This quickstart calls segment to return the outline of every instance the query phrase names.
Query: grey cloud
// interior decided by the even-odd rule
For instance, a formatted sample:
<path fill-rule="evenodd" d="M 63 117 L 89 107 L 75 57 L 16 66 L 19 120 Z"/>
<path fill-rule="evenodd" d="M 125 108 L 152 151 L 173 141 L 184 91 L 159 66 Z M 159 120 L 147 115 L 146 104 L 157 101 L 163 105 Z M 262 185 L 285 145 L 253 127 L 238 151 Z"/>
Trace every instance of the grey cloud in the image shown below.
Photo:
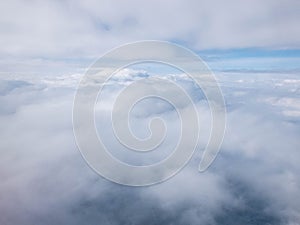
<path fill-rule="evenodd" d="M 242 2 L 234 0 L 224 2 L 220 1 L 153 1 L 149 2 L 133 1 L 126 2 L 114 1 L 45 1 L 41 2 L 37 1 L 24 2 L 17 0 L 1 2 L 1 55 L 16 57 L 41 57 L 45 58 L 62 57 L 71 58 L 78 57 L 83 58 L 97 56 L 113 47 L 127 42 L 147 39 L 176 40 L 181 43 L 185 43 L 193 49 L 224 48 L 266 47 L 277 48 L 299 48 L 299 31 L 298 27 L 299 13 L 299 2 L 294 0 L 284 1 L 250 1 Z"/>

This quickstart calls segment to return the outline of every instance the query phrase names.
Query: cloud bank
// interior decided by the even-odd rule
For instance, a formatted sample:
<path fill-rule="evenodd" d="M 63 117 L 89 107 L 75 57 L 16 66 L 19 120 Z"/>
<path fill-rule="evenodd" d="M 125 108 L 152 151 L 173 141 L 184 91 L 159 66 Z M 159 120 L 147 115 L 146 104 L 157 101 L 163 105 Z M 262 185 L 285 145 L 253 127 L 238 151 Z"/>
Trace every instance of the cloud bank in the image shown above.
<path fill-rule="evenodd" d="M 213 165 L 204 173 L 198 173 L 198 167 L 209 124 L 209 111 L 205 100 L 184 76 L 176 76 L 178 84 L 184 86 L 195 98 L 200 113 L 200 124 L 203 129 L 203 137 L 195 154 L 190 163 L 176 176 L 161 184 L 142 188 L 129 188 L 112 183 L 96 175 L 85 163 L 76 147 L 71 124 L 72 105 L 78 74 L 71 77 L 53 77 L 42 80 L 10 79 L 1 80 L 0 98 L 1 108 L 0 115 L 1 127 L 0 131 L 1 145 L 0 174 L 1 178 L 0 191 L 0 223 L 5 225 L 24 224 L 143 224 L 298 224 L 300 220 L 300 184 L 299 129 L 298 84 L 299 80 L 298 75 L 288 74 L 233 74 L 220 73 L 216 76 L 222 82 L 221 87 L 224 93 L 228 111 L 227 131 L 221 151 Z M 132 115 L 133 130 L 140 135 L 147 135 L 144 125 L 152 115 L 161 115 L 171 128 L 170 138 L 175 135 L 177 119 L 169 105 L 151 99 L 135 109 Z M 164 157 L 168 154 L 167 150 L 143 157 L 134 155 L 122 150 L 112 136 L 106 135 L 106 143 L 112 146 L 116 146 L 114 154 L 121 159 L 130 162 L 148 163 Z M 140 77 L 156 75 L 145 71 L 128 69 L 121 72 L 127 79 L 118 79 L 117 75 L 107 87 L 106 94 L 112 96 L 121 88 Z M 100 123 L 106 108 L 100 107 L 98 117 Z M 172 138 L 165 142 L 165 149 L 172 148 Z M 172 79 L 172 75 L 161 75 L 166 76 Z M 99 126 L 99 133 L 103 127 Z"/>

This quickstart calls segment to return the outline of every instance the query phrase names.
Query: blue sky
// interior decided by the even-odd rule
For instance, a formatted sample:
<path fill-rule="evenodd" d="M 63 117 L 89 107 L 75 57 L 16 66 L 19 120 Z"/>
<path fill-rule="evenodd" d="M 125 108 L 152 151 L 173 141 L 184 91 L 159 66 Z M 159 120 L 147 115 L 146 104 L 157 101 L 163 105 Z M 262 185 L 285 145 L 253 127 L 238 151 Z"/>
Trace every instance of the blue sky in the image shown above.
<path fill-rule="evenodd" d="M 203 54 L 203 59 L 207 61 L 208 65 L 214 70 L 218 71 L 255 72 L 290 72 L 295 73 L 299 72 L 300 68 L 300 50 L 296 49 L 284 49 L 286 50 L 278 49 L 280 50 L 268 49 L 249 48 L 245 49 L 219 50 L 213 50 L 201 51 L 198 53 L 201 57 Z"/>
<path fill-rule="evenodd" d="M 279 49 L 257 48 L 244 48 L 242 49 L 220 49 L 200 50 L 196 52 L 208 65 L 214 72 L 283 72 L 298 73 L 300 70 L 300 49 Z M 42 57 L 34 58 L 30 57 L 22 59 L 23 58 L 9 58 L 7 59 L 3 58 L 0 62 L 1 74 L 5 76 L 13 74 L 25 74 L 56 75 L 80 73 L 84 73 L 85 69 L 97 59 L 103 55 L 103 53 L 99 53 L 98 57 L 84 57 L 80 58 L 56 57 L 52 58 L 46 57 Z"/>

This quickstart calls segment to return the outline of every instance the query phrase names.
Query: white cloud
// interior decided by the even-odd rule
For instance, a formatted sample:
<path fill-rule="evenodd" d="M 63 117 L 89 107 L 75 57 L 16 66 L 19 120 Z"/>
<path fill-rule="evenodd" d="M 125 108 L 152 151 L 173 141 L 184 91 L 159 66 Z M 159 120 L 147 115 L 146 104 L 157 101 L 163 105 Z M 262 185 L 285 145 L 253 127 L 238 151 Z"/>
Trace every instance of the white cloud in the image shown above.
<path fill-rule="evenodd" d="M 170 224 L 172 220 L 179 224 L 186 222 L 193 224 L 201 222 L 215 224 L 220 220 L 233 224 L 244 224 L 248 216 L 254 217 L 258 221 L 279 221 L 283 224 L 300 223 L 299 186 L 299 131 L 298 120 L 293 122 L 283 115 L 279 118 L 275 109 L 268 100 L 276 95 L 282 104 L 276 106 L 283 110 L 293 105 L 290 88 L 295 82 L 286 82 L 286 80 L 297 80 L 295 76 L 287 75 L 277 78 L 271 75 L 265 76 L 261 85 L 256 85 L 260 80 L 258 74 L 236 75 L 231 76 L 219 74 L 223 81 L 222 86 L 228 106 L 228 114 L 227 131 L 222 150 L 210 169 L 203 174 L 197 171 L 201 153 L 199 149 L 189 165 L 173 178 L 161 184 L 146 188 L 128 188 L 111 183 L 99 177 L 87 166 L 76 148 L 71 125 L 72 103 L 75 89 L 73 85 L 76 77 L 62 79 L 58 77 L 34 82 L 26 81 L 29 85 L 21 85 L 5 91 L 0 97 L 1 105 L 15 110 L 1 111 L 0 117 L 1 127 L 0 131 L 1 143 L 0 173 L 2 180 L 0 187 L 0 222 L 4 224 L 61 223 L 81 224 L 87 221 L 91 224 L 96 224 L 101 220 L 105 224 L 126 224 L 126 222 L 141 223 L 145 221 L 162 224 Z M 205 132 L 209 127 L 209 113 L 207 107 L 198 100 L 201 113 L 200 123 Z M 172 127 L 177 122 L 162 105 L 160 112 Z M 155 112 L 152 105 L 142 104 L 138 115 L 140 120 L 151 110 Z M 273 87 L 281 80 L 284 85 L 275 93 Z M 135 132 L 142 133 L 145 127 L 141 126 L 132 126 Z M 111 82 L 116 87 L 125 86 L 127 81 Z M 133 77 L 127 74 L 128 79 L 137 79 L 135 71 L 126 70 L 122 72 L 133 73 Z M 113 146 L 117 146 L 109 135 L 106 141 Z M 107 90 L 108 94 L 116 90 L 111 85 Z M 186 81 L 182 78 L 177 81 L 184 85 Z M 193 86 L 185 86 L 193 93 Z M 123 159 L 128 157 L 127 152 L 123 152 Z M 154 159 L 161 157 L 158 153 Z M 235 94 L 242 90 L 243 94 Z M 263 98 L 266 101 L 256 101 Z M 202 145 L 206 140 L 200 140 Z"/>
<path fill-rule="evenodd" d="M 292 0 L 286 1 L 261 1 L 257 0 L 244 2 L 234 0 L 226 1 L 197 1 L 193 0 L 185 1 L 128 1 L 124 2 L 116 1 L 97 1 L 93 0 L 83 1 L 35 1 L 25 2 L 17 0 L 2 1 L 0 6 L 1 40 L 1 55 L 16 57 L 36 57 L 51 58 L 55 57 L 76 58 L 99 56 L 111 48 L 124 43 L 144 39 L 176 40 L 185 43 L 193 49 L 222 48 L 266 47 L 277 48 L 299 48 L 300 33 L 298 28 L 299 14 L 299 1 Z"/>

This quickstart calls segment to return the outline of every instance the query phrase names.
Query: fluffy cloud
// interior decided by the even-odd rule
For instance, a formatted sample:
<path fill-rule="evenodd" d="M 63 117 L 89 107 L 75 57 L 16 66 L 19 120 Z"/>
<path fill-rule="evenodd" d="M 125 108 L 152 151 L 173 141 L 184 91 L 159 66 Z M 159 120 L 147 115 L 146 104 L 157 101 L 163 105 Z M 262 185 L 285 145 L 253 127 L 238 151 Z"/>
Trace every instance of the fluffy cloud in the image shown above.
<path fill-rule="evenodd" d="M 297 224 L 300 220 L 300 205 L 298 200 L 300 196 L 299 163 L 299 117 L 291 116 L 281 112 L 294 105 L 299 91 L 292 88 L 299 80 L 296 75 L 283 75 L 277 77 L 273 74 L 218 74 L 227 104 L 228 114 L 227 131 L 221 152 L 209 170 L 203 173 L 197 171 L 205 139 L 200 141 L 200 147 L 191 161 L 181 172 L 169 180 L 161 184 L 142 188 L 125 187 L 109 182 L 95 174 L 85 163 L 76 147 L 72 129 L 72 104 L 78 75 L 71 77 L 56 77 L 34 80 L 1 80 L 0 147 L 1 151 L 0 168 L 1 181 L 0 188 L 0 220 L 1 224 L 90 224 L 218 224 L 222 223 L 235 224 Z M 164 117 L 170 127 L 175 126 L 177 120 L 172 115 L 172 109 L 166 104 L 160 104 L 153 99 L 140 105 L 133 114 L 133 119 L 143 123 L 154 113 Z M 120 88 L 139 78 L 139 74 L 145 77 L 146 72 L 125 70 L 126 79 L 115 78 L 108 86 L 106 96 L 113 95 Z M 201 118 L 200 124 L 204 130 L 203 135 L 209 128 L 209 111 L 203 98 L 195 97 Z M 180 75 L 177 83 L 186 87 L 190 94 L 199 93 Z M 142 160 L 134 155 L 128 157 L 127 152 L 120 151 L 118 157 L 133 161 Z M 136 133 L 144 134 L 145 126 L 137 126 L 133 125 L 133 129 Z M 118 146 L 113 138 L 108 135 L 106 142 L 112 146 Z M 150 156 L 151 160 L 161 158 L 162 154 Z M 172 146 L 172 140 L 167 140 L 166 147 Z M 158 106 L 156 111 L 153 104 Z M 295 106 L 293 110 L 300 110 Z"/>
<path fill-rule="evenodd" d="M 298 27 L 300 5 L 298 0 L 206 1 L 189 0 L 185 1 L 113 1 L 107 0 L 67 1 L 30 1 L 13 0 L 0 2 L 0 141 L 0 223 L 5 225 L 24 224 L 101 224 L 105 225 L 134 224 L 275 224 L 293 225 L 300 223 L 300 183 L 299 122 L 300 118 L 299 97 L 299 50 L 267 50 L 268 58 L 262 50 L 255 49 L 246 57 L 242 57 L 248 50 L 232 52 L 227 49 L 238 48 L 299 49 L 300 33 Z M 183 74 L 163 73 L 160 68 L 151 73 L 173 81 L 183 86 L 195 102 L 200 115 L 200 132 L 199 146 L 189 164 L 179 173 L 167 181 L 150 187 L 134 188 L 117 185 L 98 176 L 86 164 L 76 146 L 72 128 L 72 107 L 77 84 L 91 60 L 118 45 L 144 39 L 157 39 L 183 43 L 189 48 L 201 51 L 211 67 L 216 71 L 222 71 L 217 76 L 223 90 L 228 113 L 227 130 L 221 151 L 213 165 L 204 173 L 197 172 L 202 152 L 209 136 L 211 114 L 203 95 Z M 109 119 L 113 100 L 120 89 L 142 78 L 150 76 L 149 71 L 134 68 L 122 70 L 109 81 L 104 93 L 104 102 L 98 102 L 96 109 L 96 120 L 99 134 L 103 135 L 105 144 L 112 148 L 112 153 L 121 160 L 133 164 L 149 164 L 163 159 L 171 153 L 179 137 L 178 116 L 171 105 L 154 98 L 138 103 L 132 112 L 131 123 L 133 133 L 142 138 L 149 136 L 148 121 L 157 115 L 163 118 L 168 128 L 167 136 L 160 149 L 142 155 L 122 147 L 114 136 Z M 153 91 L 171 91 L 169 86 L 154 86 Z M 187 114 L 192 109 L 184 100 L 181 104 Z M 143 89 L 137 89 L 133 94 L 139 94 Z"/>

